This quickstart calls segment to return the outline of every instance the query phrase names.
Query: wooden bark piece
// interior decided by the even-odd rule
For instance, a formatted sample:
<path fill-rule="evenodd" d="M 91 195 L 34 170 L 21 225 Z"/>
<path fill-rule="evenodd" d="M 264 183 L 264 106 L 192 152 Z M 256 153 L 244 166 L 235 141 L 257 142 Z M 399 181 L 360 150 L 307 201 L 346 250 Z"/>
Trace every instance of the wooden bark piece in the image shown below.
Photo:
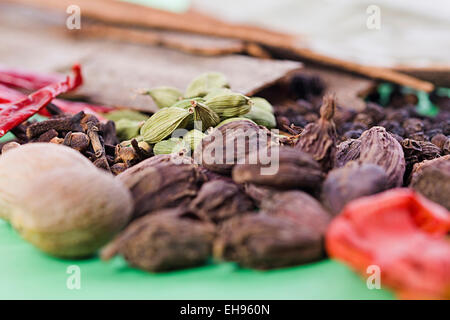
<path fill-rule="evenodd" d="M 203 72 L 215 71 L 225 73 L 233 90 L 250 95 L 272 84 L 290 72 L 300 69 L 303 64 L 296 62 L 263 60 L 245 56 L 231 55 L 220 57 L 195 56 L 164 48 L 125 43 L 84 39 L 73 39 L 60 32 L 54 32 L 52 27 L 42 25 L 38 18 L 35 22 L 32 16 L 27 16 L 26 23 L 22 26 L 12 23 L 24 17 L 17 13 L 0 10 L 0 37 L 9 45 L 0 47 L 0 60 L 2 64 L 11 67 L 40 71 L 67 71 L 73 63 L 80 62 L 83 67 L 84 84 L 77 94 L 85 95 L 93 102 L 105 105 L 130 107 L 146 111 L 155 111 L 156 107 L 149 97 L 135 94 L 138 89 L 167 85 L 173 86 L 183 90 L 194 77 Z"/>

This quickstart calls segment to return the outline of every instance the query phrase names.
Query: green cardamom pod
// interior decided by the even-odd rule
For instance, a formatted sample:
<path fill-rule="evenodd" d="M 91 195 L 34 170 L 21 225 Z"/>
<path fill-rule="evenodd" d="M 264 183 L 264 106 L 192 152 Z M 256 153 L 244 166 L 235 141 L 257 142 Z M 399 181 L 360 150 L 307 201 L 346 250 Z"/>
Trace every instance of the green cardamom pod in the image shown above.
<path fill-rule="evenodd" d="M 188 99 L 184 99 L 179 101 L 175 103 L 172 107 L 176 107 L 180 108 L 187 109 L 191 107 L 192 107 L 192 105 L 191 101 L 202 102 L 202 104 L 205 100 L 203 98 L 199 97 L 195 97 L 195 98 Z"/>
<path fill-rule="evenodd" d="M 166 87 L 165 86 L 161 87 L 157 87 L 144 92 L 144 94 L 150 95 L 156 104 L 159 108 L 164 108 L 169 107 L 176 103 L 179 99 L 181 99 L 183 95 L 178 89 L 170 87 Z"/>
<path fill-rule="evenodd" d="M 117 121 L 115 121 L 116 131 L 118 137 L 121 141 L 125 140 L 129 140 L 139 135 L 140 131 L 140 129 L 145 122 L 146 121 L 138 121 L 126 119 L 121 119 Z"/>
<path fill-rule="evenodd" d="M 214 88 L 216 89 L 212 89 L 206 96 L 202 97 L 206 100 L 210 99 L 217 96 L 225 94 L 229 94 L 233 92 L 228 88 Z"/>
<path fill-rule="evenodd" d="M 196 146 L 197 146 L 206 135 L 202 132 L 196 129 L 193 129 L 184 135 L 183 140 L 189 145 L 191 150 L 194 151 Z"/>
<path fill-rule="evenodd" d="M 252 120 L 247 118 L 241 117 L 232 117 L 234 118 L 229 118 L 222 121 L 215 127 L 218 128 L 221 126 L 234 121 L 241 121 L 243 120 L 248 121 L 256 125 L 256 123 Z"/>
<path fill-rule="evenodd" d="M 181 138 L 169 138 L 171 139 L 163 140 L 155 144 L 153 148 L 153 151 L 155 155 L 166 154 L 178 153 L 182 152 L 184 154 L 188 151 L 189 147 L 189 145 Z"/>
<path fill-rule="evenodd" d="M 265 127 L 270 129 L 276 127 L 276 119 L 273 113 L 267 110 L 266 106 L 262 106 L 258 103 L 259 104 L 254 104 L 249 112 L 242 117 L 244 117 L 252 120 L 259 125 L 265 126 Z"/>
<path fill-rule="evenodd" d="M 120 110 L 115 110 L 107 113 L 103 113 L 102 116 L 107 119 L 115 122 L 121 120 L 121 119 L 125 119 L 137 121 L 146 121 L 149 117 L 149 116 L 137 111 L 128 109 L 118 109 Z"/>
<path fill-rule="evenodd" d="M 144 124 L 141 128 L 140 132 L 145 142 L 152 144 L 156 143 L 162 140 L 172 134 L 176 129 L 181 128 L 185 128 L 192 120 L 192 115 L 194 111 L 194 108 L 183 109 L 183 108 L 170 107 L 168 108 L 164 108 L 158 111 L 149 118 Z"/>
<path fill-rule="evenodd" d="M 265 110 L 268 112 L 273 113 L 274 111 L 273 107 L 266 99 L 259 97 L 254 97 L 250 98 L 253 103 L 253 106 L 251 107 L 254 107 Z"/>
<path fill-rule="evenodd" d="M 212 110 L 205 104 L 192 100 L 191 104 L 194 109 L 194 127 L 197 129 L 202 131 L 208 128 L 216 126 L 220 121 L 220 117 Z"/>
<path fill-rule="evenodd" d="M 240 116 L 249 112 L 251 108 L 252 103 L 250 99 L 244 95 L 237 93 L 229 93 L 216 96 L 205 101 L 206 105 L 223 119 Z"/>
<path fill-rule="evenodd" d="M 229 86 L 228 82 L 226 78 L 223 74 L 215 72 L 205 73 L 200 75 L 193 79 L 186 89 L 185 96 L 187 98 L 198 97 L 202 97 L 206 95 L 214 89 L 219 88 L 228 88 Z"/>

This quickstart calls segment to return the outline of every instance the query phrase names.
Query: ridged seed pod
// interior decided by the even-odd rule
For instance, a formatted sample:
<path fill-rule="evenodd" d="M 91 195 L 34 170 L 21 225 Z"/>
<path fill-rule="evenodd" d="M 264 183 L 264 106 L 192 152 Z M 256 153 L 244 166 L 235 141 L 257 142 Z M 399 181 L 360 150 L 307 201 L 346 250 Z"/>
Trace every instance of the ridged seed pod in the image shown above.
<path fill-rule="evenodd" d="M 192 117 L 193 112 L 194 112 L 193 108 L 186 109 L 171 107 L 169 108 L 165 108 L 160 110 L 151 116 L 144 124 L 141 128 L 140 132 L 142 136 L 144 141 L 151 144 L 157 143 L 167 137 L 171 134 L 177 129 L 186 127 L 189 122 L 189 117 Z"/>

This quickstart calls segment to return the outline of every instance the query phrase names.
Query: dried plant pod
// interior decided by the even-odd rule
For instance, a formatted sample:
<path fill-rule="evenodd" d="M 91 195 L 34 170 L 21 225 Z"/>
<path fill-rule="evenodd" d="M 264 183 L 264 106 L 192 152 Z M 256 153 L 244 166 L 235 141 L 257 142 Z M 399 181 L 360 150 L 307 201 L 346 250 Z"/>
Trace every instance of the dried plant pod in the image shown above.
<path fill-rule="evenodd" d="M 266 164 L 262 164 L 256 154 L 253 158 L 258 159 L 257 164 L 239 164 L 234 167 L 232 175 L 234 181 L 238 183 L 251 183 L 281 189 L 294 189 L 298 188 L 303 189 L 314 190 L 319 188 L 324 178 L 324 175 L 318 162 L 309 154 L 298 149 L 285 146 L 276 146 L 271 148 L 264 154 L 268 154 L 272 161 Z M 264 169 L 268 169 L 271 167 L 273 168 L 264 173 Z"/>
<path fill-rule="evenodd" d="M 302 132 L 296 145 L 296 147 L 303 151 L 307 152 L 313 155 L 314 159 L 318 161 L 322 166 L 324 170 L 328 170 L 333 167 L 333 163 L 335 156 L 337 141 L 337 137 L 336 128 L 333 119 L 336 107 L 335 97 L 331 95 L 326 95 L 323 100 L 323 103 L 320 109 L 320 118 L 317 122 L 308 124 Z"/>
<path fill-rule="evenodd" d="M 140 162 L 137 164 L 129 168 L 121 174 L 119 178 L 126 183 L 133 181 L 133 177 L 136 177 L 141 172 L 150 167 L 157 167 L 172 164 L 194 164 L 193 158 L 185 156 L 180 156 L 176 154 L 163 154 L 161 155 L 156 155 L 145 160 Z"/>
<path fill-rule="evenodd" d="M 251 152 L 267 147 L 271 142 L 270 131 L 264 130 L 252 122 L 245 120 L 234 120 L 218 127 L 205 137 L 203 138 L 201 143 L 196 148 L 194 155 L 195 161 L 211 171 L 223 174 L 229 174 L 236 163 L 243 163 Z"/>
<path fill-rule="evenodd" d="M 339 168 L 344 166 L 348 162 L 359 159 L 360 155 L 361 140 L 357 139 L 349 139 L 342 142 L 337 146 L 337 150 L 335 158 L 335 163 L 334 161 L 335 168 Z"/>
<path fill-rule="evenodd" d="M 335 215 L 341 212 L 345 205 L 352 200 L 362 197 L 378 193 L 387 189 L 388 185 L 388 177 L 384 169 L 377 165 L 373 164 L 362 164 L 352 161 L 347 163 L 344 167 L 334 169 L 329 172 L 323 184 L 321 198 L 324 205 Z"/>
<path fill-rule="evenodd" d="M 170 161 L 155 162 L 153 165 L 141 165 L 138 169 L 131 168 L 132 172 L 128 174 L 127 170 L 117 176 L 130 190 L 135 204 L 135 210 L 133 216 L 135 218 L 160 209 L 175 207 L 186 201 L 193 199 L 196 196 L 201 184 L 206 178 L 195 164 L 178 164 L 174 163 Z"/>
<path fill-rule="evenodd" d="M 212 245 L 215 233 L 214 227 L 210 224 L 206 223 L 183 216 L 178 208 L 158 211 L 155 215 L 145 216 L 138 219 L 133 222 L 111 243 L 103 250 L 101 256 L 103 260 L 108 260 L 118 254 L 122 255 L 131 266 L 144 270 L 154 272 L 168 271 L 177 269 L 195 267 L 203 264 L 207 261 L 211 254 Z"/>
<path fill-rule="evenodd" d="M 307 228 L 321 236 L 323 236 L 331 220 L 331 216 L 317 200 L 307 193 L 299 191 L 289 191 L 285 192 L 279 192 L 262 201 L 260 207 L 263 213 L 271 215 L 288 220 L 299 226 Z"/>
<path fill-rule="evenodd" d="M 400 187 L 403 183 L 403 179 L 405 171 L 405 159 L 402 147 L 398 141 L 382 127 L 375 126 L 364 132 L 360 138 L 361 142 L 359 162 L 364 163 L 370 163 L 378 165 L 384 169 L 388 176 L 388 187 Z"/>
<path fill-rule="evenodd" d="M 404 152 L 406 164 L 406 176 L 408 176 L 412 170 L 413 166 L 417 163 L 426 160 L 431 160 L 440 156 L 441 154 L 441 149 L 434 144 L 430 142 L 426 141 L 418 141 L 407 138 L 402 141 L 401 143 Z"/>
<path fill-rule="evenodd" d="M 236 262 L 242 266 L 257 269 L 268 269 L 279 268 L 302 264 L 320 259 L 324 254 L 321 242 L 321 237 L 309 228 L 297 225 L 288 220 L 264 214 L 250 214 L 230 219 L 223 224 L 219 230 L 219 234 L 214 243 L 213 253 L 215 257 L 221 260 Z"/>
<path fill-rule="evenodd" d="M 204 220 L 219 223 L 234 216 L 239 215 L 254 209 L 253 203 L 251 200 L 235 183 L 222 180 L 213 180 L 202 185 L 202 186 L 196 198 L 191 202 L 189 207 L 191 211 L 195 213 Z"/>
<path fill-rule="evenodd" d="M 250 183 L 246 183 L 244 186 L 244 190 L 247 195 L 251 198 L 258 207 L 260 206 L 263 200 L 273 196 L 278 191 L 277 189 L 263 186 Z"/>
<path fill-rule="evenodd" d="M 410 186 L 411 187 L 429 199 L 441 205 L 450 210 L 450 156 L 447 156 L 424 162 L 426 164 L 418 164 L 414 169 Z"/>

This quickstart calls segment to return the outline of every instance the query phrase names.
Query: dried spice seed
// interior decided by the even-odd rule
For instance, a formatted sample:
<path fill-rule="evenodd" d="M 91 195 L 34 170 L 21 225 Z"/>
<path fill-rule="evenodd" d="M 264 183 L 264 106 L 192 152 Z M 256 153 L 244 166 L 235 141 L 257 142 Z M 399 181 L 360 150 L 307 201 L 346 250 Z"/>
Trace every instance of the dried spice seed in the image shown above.
<path fill-rule="evenodd" d="M 215 89 L 225 88 L 229 88 L 228 82 L 226 78 L 223 74 L 215 72 L 205 73 L 198 76 L 191 81 L 186 90 L 184 96 L 187 98 L 201 97 L 205 96 L 209 93 Z"/>
<path fill-rule="evenodd" d="M 271 142 L 270 132 L 262 129 L 252 122 L 247 120 L 235 120 L 219 126 L 213 131 L 205 137 L 195 150 L 194 157 L 201 165 L 211 171 L 223 174 L 229 174 L 235 164 L 244 162 L 250 152 L 267 147 Z"/>
<path fill-rule="evenodd" d="M 440 156 L 441 154 L 441 149 L 430 142 L 422 141 L 418 141 L 410 139 L 404 139 L 401 144 L 403 148 L 405 157 L 406 165 L 406 176 L 408 177 L 411 172 L 415 163 L 421 162 L 425 160 L 431 160 Z"/>
<path fill-rule="evenodd" d="M 38 137 L 37 142 L 48 142 L 52 140 L 53 138 L 58 137 L 58 133 L 55 129 L 51 129 L 42 134 Z"/>
<path fill-rule="evenodd" d="M 277 189 L 249 183 L 248 183 L 244 185 L 244 190 L 247 195 L 251 198 L 259 208 L 263 200 L 272 197 L 275 193 L 279 192 Z"/>
<path fill-rule="evenodd" d="M 324 255 L 320 236 L 309 228 L 293 224 L 288 220 L 264 214 L 250 214 L 240 217 L 235 217 L 225 222 L 220 228 L 218 238 L 215 240 L 213 252 L 215 257 L 222 260 L 236 262 L 245 267 L 257 269 L 268 269 L 279 268 L 302 264 L 320 259 Z"/>
<path fill-rule="evenodd" d="M 176 103 L 183 95 L 178 89 L 170 87 L 158 87 L 151 89 L 144 92 L 142 93 L 145 94 L 150 95 L 155 103 L 159 108 L 164 108 L 169 107 Z"/>
<path fill-rule="evenodd" d="M 444 157 L 429 161 L 425 161 L 425 164 L 415 167 L 415 171 L 413 174 L 410 186 L 411 187 L 429 199 L 441 205 L 450 210 L 450 159 L 449 155 Z"/>
<path fill-rule="evenodd" d="M 212 225 L 199 221 L 193 220 L 183 216 L 178 209 L 166 210 L 158 211 L 155 215 L 145 216 L 133 222 L 111 243 L 103 250 L 101 256 L 103 260 L 108 260 L 118 254 L 122 255 L 130 265 L 146 271 L 156 272 L 167 271 L 198 266 L 203 264 L 210 258 L 215 231 Z"/>
<path fill-rule="evenodd" d="M 271 187 L 279 189 L 293 189 L 298 188 L 302 189 L 315 190 L 319 188 L 324 178 L 324 175 L 318 162 L 314 160 L 311 155 L 300 150 L 294 148 L 282 146 L 278 147 L 274 146 L 263 153 L 269 156 L 278 155 L 274 159 L 278 161 L 278 168 L 272 173 L 264 172 L 264 169 L 269 169 L 270 166 L 274 167 L 275 163 L 263 163 L 259 162 L 255 164 L 239 164 L 234 167 L 232 175 L 234 181 L 241 184 L 245 183 L 249 183 Z M 253 157 L 258 160 L 258 153 Z"/>
<path fill-rule="evenodd" d="M 130 190 L 135 204 L 134 218 L 147 214 L 160 209 L 175 207 L 184 202 L 191 200 L 196 196 L 201 184 L 206 178 L 201 172 L 195 164 L 174 164 L 171 160 L 158 162 L 151 160 L 157 156 L 139 163 L 140 167 L 135 166 L 125 171 L 117 176 Z M 131 172 L 126 171 L 131 170 Z"/>
<path fill-rule="evenodd" d="M 360 139 L 361 141 L 359 162 L 364 163 L 370 163 L 378 165 L 384 169 L 388 176 L 388 187 L 400 187 L 403 183 L 403 178 L 405 171 L 405 160 L 402 147 L 399 142 L 382 127 L 373 127 L 363 133 Z"/>
<path fill-rule="evenodd" d="M 351 161 L 359 159 L 360 155 L 361 139 L 350 139 L 340 143 L 337 147 L 337 150 L 334 163 L 336 168 L 343 167 L 347 163 Z"/>
<path fill-rule="evenodd" d="M 237 215 L 245 213 L 254 209 L 251 199 L 246 196 L 238 186 L 232 182 L 221 180 L 215 180 L 203 184 L 196 198 L 189 205 L 190 210 L 195 213 L 204 220 L 218 223 Z"/>
<path fill-rule="evenodd" d="M 312 123 L 307 125 L 300 135 L 298 142 L 296 147 L 303 151 L 307 152 L 313 155 L 314 159 L 318 161 L 322 166 L 325 171 L 333 167 L 333 163 L 335 156 L 337 140 L 337 135 L 335 125 L 333 121 L 333 118 L 336 106 L 335 98 L 332 96 L 325 96 L 320 111 L 321 116 L 317 123 Z"/>
<path fill-rule="evenodd" d="M 387 189 L 388 185 L 388 177 L 385 171 L 379 166 L 372 164 L 360 164 L 354 161 L 350 161 L 344 166 L 340 168 L 334 169 L 328 173 L 323 185 L 321 198 L 325 206 L 335 215 L 342 211 L 345 205 L 351 201 L 360 197 L 366 196 L 378 193 Z"/>
<path fill-rule="evenodd" d="M 280 218 L 288 220 L 301 227 L 308 228 L 322 237 L 324 234 L 331 220 L 331 216 L 316 199 L 306 193 L 299 191 L 289 191 L 285 192 L 279 192 L 274 194 L 270 197 L 263 200 L 260 206 L 262 212 Z"/>

